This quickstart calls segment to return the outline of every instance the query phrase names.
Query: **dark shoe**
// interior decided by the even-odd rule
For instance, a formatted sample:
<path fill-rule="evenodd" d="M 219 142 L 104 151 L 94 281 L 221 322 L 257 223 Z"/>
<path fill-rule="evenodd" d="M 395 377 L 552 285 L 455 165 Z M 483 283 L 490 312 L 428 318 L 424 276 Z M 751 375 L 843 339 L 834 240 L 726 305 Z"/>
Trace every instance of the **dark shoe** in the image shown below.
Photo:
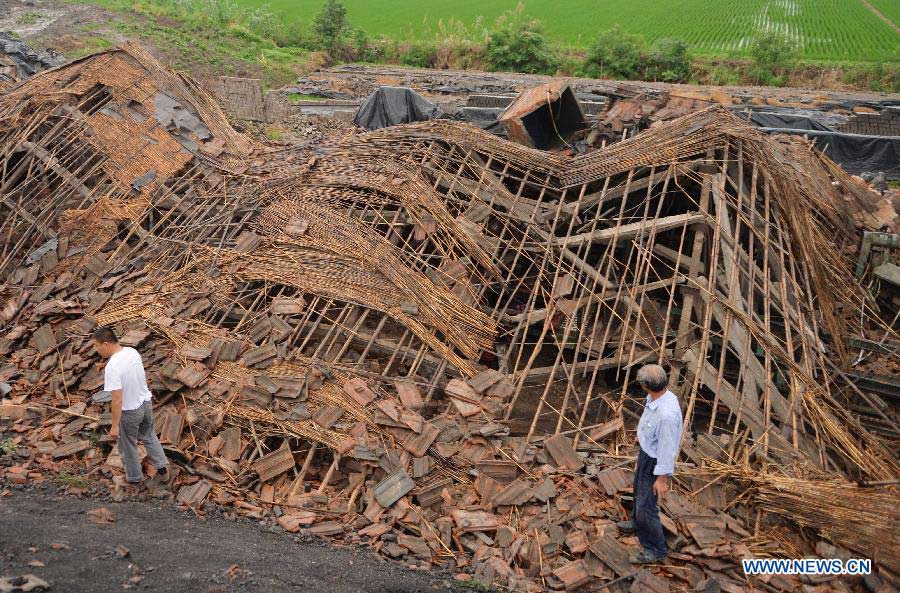
<path fill-rule="evenodd" d="M 653 554 L 645 550 L 641 550 L 639 553 L 629 559 L 632 564 L 654 564 L 662 562 L 666 558 L 667 554 L 659 555 Z"/>
<path fill-rule="evenodd" d="M 636 527 L 633 521 L 629 520 L 624 521 L 620 521 L 616 523 L 619 530 L 622 534 L 632 534 L 636 532 Z"/>
<path fill-rule="evenodd" d="M 669 551 L 678 551 L 689 543 L 687 539 L 680 534 L 678 534 L 675 539 L 671 542 L 667 542 Z"/>
<path fill-rule="evenodd" d="M 158 470 L 154 477 L 157 478 L 160 483 L 167 484 L 171 481 L 173 476 L 173 472 L 170 467 L 166 467 Z"/>
<path fill-rule="evenodd" d="M 164 474 L 157 469 L 157 473 L 147 481 L 147 488 L 151 491 L 156 491 L 166 487 L 171 481 L 173 471 L 167 470 Z"/>
<path fill-rule="evenodd" d="M 126 482 L 115 487 L 112 496 L 116 502 L 121 502 L 127 499 L 142 499 L 146 493 L 146 485 L 143 479 L 141 482 Z"/>

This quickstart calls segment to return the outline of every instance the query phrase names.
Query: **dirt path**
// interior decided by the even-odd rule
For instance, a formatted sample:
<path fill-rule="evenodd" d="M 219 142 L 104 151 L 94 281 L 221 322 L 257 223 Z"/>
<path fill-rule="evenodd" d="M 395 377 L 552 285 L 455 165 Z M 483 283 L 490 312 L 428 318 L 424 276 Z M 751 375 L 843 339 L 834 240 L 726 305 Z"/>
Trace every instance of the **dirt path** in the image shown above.
<path fill-rule="evenodd" d="M 128 502 L 115 503 L 97 499 L 80 499 L 47 491 L 15 491 L 0 498 L 0 578 L 32 573 L 52 584 L 51 593 L 109 593 L 133 588 L 143 592 L 216 593 L 283 593 L 300 591 L 314 593 L 418 593 L 445 592 L 449 589 L 444 575 L 406 570 L 381 559 L 366 550 L 334 547 L 315 541 L 303 542 L 281 531 L 275 532 L 248 521 L 234 521 L 212 517 L 202 519 L 159 503 Z M 113 513 L 114 523 L 103 525 L 90 521 L 88 511 L 103 506 Z M 127 548 L 129 556 L 117 557 L 116 546 Z M 65 544 L 59 549 L 53 549 L 52 544 Z M 37 561 L 44 566 L 28 565 Z"/>
<path fill-rule="evenodd" d="M 879 18 L 894 29 L 896 33 L 900 33 L 900 27 L 889 18 L 882 13 L 874 6 L 866 0 L 861 0 L 862 3 L 867 7 Z"/>

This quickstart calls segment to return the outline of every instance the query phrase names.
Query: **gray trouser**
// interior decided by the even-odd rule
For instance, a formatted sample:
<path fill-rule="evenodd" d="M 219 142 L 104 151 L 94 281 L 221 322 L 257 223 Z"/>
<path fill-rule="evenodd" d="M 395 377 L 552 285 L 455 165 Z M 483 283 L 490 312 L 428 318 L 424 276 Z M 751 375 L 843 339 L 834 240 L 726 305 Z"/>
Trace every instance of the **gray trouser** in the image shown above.
<path fill-rule="evenodd" d="M 131 483 L 137 483 L 141 481 L 143 476 L 141 461 L 138 455 L 137 444 L 139 440 L 143 443 L 154 467 L 160 469 L 168 465 L 164 451 L 154 431 L 153 415 L 151 403 L 147 400 L 138 409 L 122 411 L 118 441 L 118 451 L 125 468 L 127 481 Z"/>

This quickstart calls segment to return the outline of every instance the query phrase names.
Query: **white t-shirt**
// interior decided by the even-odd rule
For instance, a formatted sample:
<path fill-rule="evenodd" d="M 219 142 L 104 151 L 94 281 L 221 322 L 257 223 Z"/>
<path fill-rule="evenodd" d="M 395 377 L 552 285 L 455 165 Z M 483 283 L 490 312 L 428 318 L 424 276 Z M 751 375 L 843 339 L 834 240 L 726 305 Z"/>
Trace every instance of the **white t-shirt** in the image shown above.
<path fill-rule="evenodd" d="M 104 375 L 104 390 L 109 392 L 119 389 L 123 391 L 122 410 L 133 410 L 139 408 L 146 401 L 151 400 L 152 396 L 148 388 L 145 372 L 140 354 L 134 349 L 130 347 L 123 347 L 120 351 L 111 356 L 106 365 Z"/>

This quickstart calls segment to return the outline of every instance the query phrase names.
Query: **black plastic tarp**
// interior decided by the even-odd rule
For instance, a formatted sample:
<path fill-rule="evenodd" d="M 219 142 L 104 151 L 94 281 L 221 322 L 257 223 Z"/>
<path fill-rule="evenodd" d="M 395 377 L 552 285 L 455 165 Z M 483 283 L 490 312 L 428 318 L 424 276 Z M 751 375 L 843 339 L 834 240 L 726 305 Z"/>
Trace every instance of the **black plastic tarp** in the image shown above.
<path fill-rule="evenodd" d="M 444 115 L 441 109 L 411 89 L 404 87 L 380 87 L 361 105 L 354 118 L 354 123 L 369 130 L 373 130 L 400 124 L 435 119 Z"/>
<path fill-rule="evenodd" d="M 749 117 L 751 122 L 761 127 L 816 131 L 836 131 L 834 128 L 830 127 L 818 119 L 806 115 L 795 113 L 782 113 L 763 111 L 754 111 L 747 114 L 740 114 Z"/>
<path fill-rule="evenodd" d="M 900 179 L 900 136 L 873 136 L 833 132 L 775 128 L 760 128 L 760 130 L 769 133 L 781 134 L 804 135 L 812 140 L 817 148 L 847 171 L 856 175 L 866 172 L 884 172 L 887 179 L 894 180 Z"/>
<path fill-rule="evenodd" d="M 0 65 L 7 63 L 15 67 L 17 71 L 17 80 L 23 80 L 44 69 L 60 65 L 65 63 L 65 58 L 54 52 L 39 50 L 35 50 L 9 33 L 0 32 Z"/>

